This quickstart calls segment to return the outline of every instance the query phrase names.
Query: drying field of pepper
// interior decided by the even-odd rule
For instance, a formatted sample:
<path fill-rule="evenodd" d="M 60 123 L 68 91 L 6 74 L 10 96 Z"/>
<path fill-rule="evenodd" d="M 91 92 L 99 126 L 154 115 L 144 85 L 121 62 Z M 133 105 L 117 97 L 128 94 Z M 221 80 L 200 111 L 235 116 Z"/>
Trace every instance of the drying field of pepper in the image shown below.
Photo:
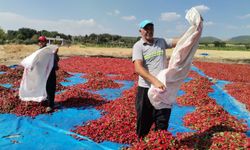
<path fill-rule="evenodd" d="M 69 50 L 74 52 L 74 47 L 70 48 L 62 47 L 58 55 L 65 57 L 58 62 L 60 68 L 57 72 L 57 88 L 56 103 L 61 106 L 54 111 L 57 112 L 62 111 L 59 109 L 72 108 L 84 109 L 87 108 L 92 108 L 101 112 L 100 118 L 80 123 L 71 128 L 70 132 L 87 137 L 97 143 L 108 141 L 128 145 L 123 147 L 125 149 L 209 149 L 249 149 L 249 131 L 250 91 L 250 65 L 201 61 L 195 60 L 193 63 L 193 68 L 188 77 L 181 87 L 182 94 L 178 96 L 176 104 L 179 107 L 192 107 L 195 109 L 187 113 L 181 118 L 184 127 L 194 132 L 179 132 L 173 134 L 175 128 L 170 126 L 168 131 L 151 131 L 146 138 L 139 140 L 135 134 L 136 118 L 135 107 L 134 107 L 137 83 L 137 76 L 134 72 L 133 65 L 130 59 L 125 59 L 131 56 L 131 51 L 127 49 L 112 50 L 85 48 L 84 52 L 75 47 L 75 52 L 70 53 Z M 31 48 L 20 45 L 21 49 L 29 49 L 22 56 L 18 50 L 14 52 L 16 56 L 10 56 L 8 53 L 9 58 L 1 58 L 0 75 L 0 84 L 3 85 L 12 85 L 8 88 L 0 86 L 0 119 L 2 114 L 13 114 L 18 117 L 27 116 L 25 117 L 35 118 L 40 115 L 52 115 L 45 113 L 46 103 L 21 102 L 18 97 L 18 89 L 22 76 L 23 69 L 20 65 L 12 68 L 5 65 L 18 64 L 8 59 L 15 58 L 20 59 L 26 56 L 34 50 L 35 46 Z M 239 109 L 247 112 L 248 118 L 244 119 L 233 113 L 221 103 L 231 103 L 231 99 L 240 104 Z M 123 89 L 121 94 L 111 100 L 101 93 L 95 92 L 103 89 Z M 74 74 L 79 74 L 79 78 L 85 79 L 83 82 L 64 87 L 64 83 Z M 84 57 L 86 52 L 90 56 L 104 56 L 121 57 L 122 54 L 125 58 L 91 57 Z M 84 139 L 72 135 L 76 140 L 81 141 Z M 218 86 L 222 81 L 227 83 L 222 86 Z M 229 99 L 225 98 L 225 95 L 229 97 Z M 127 86 L 128 82 L 131 86 Z M 237 107 L 237 105 L 232 106 Z"/>

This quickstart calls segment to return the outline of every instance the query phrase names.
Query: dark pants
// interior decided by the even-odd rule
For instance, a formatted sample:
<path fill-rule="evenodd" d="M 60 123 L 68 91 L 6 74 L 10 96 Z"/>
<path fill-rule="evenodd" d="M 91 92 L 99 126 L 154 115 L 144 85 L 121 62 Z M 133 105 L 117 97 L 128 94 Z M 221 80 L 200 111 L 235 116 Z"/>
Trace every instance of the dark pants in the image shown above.
<path fill-rule="evenodd" d="M 53 67 L 48 78 L 46 85 L 47 97 L 49 104 L 49 106 L 53 108 L 54 106 L 54 102 L 56 87 L 56 71 L 54 67 Z"/>
<path fill-rule="evenodd" d="M 146 136 L 148 134 L 153 123 L 155 123 L 155 130 L 159 130 L 159 129 L 163 130 L 167 130 L 170 116 L 171 112 L 171 109 L 169 108 L 162 109 L 158 110 L 153 107 L 149 100 L 148 95 L 148 88 L 138 87 L 138 89 L 136 97 L 136 101 L 137 121 L 137 128 L 136 132 L 139 138 Z"/>

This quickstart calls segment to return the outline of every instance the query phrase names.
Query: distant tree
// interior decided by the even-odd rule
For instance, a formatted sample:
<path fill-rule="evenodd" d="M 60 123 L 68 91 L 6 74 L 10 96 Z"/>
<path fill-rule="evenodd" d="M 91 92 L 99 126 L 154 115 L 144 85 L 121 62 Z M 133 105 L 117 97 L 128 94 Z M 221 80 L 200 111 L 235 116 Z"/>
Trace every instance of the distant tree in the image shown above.
<path fill-rule="evenodd" d="M 250 49 L 250 44 L 245 44 L 246 49 Z"/>
<path fill-rule="evenodd" d="M 37 33 L 40 35 L 42 35 L 48 37 L 52 37 L 52 36 L 51 32 L 50 32 L 46 30 L 42 30 Z"/>
<path fill-rule="evenodd" d="M 90 43 L 98 43 L 98 35 L 97 35 L 93 33 L 91 35 L 90 33 L 88 40 L 89 38 Z"/>
<path fill-rule="evenodd" d="M 206 47 L 210 46 L 209 45 L 209 43 L 203 42 L 199 42 L 199 46 Z"/>
<path fill-rule="evenodd" d="M 0 29 L 0 39 L 5 39 L 6 38 L 6 34 L 4 30 L 1 28 Z"/>
<path fill-rule="evenodd" d="M 7 39 L 10 40 L 14 40 L 16 37 L 18 33 L 17 31 L 12 30 L 8 30 L 7 33 Z"/>
<path fill-rule="evenodd" d="M 17 39 L 27 40 L 25 39 L 31 39 L 33 35 L 37 34 L 37 31 L 33 29 L 27 28 L 20 28 L 18 31 L 18 35 L 22 35 L 18 37 L 22 37 L 20 38 Z"/>
<path fill-rule="evenodd" d="M 50 31 L 51 37 L 56 38 L 54 37 L 59 36 L 59 33 L 57 31 L 52 31 L 51 33 Z"/>
<path fill-rule="evenodd" d="M 225 42 L 215 41 L 213 43 L 215 47 L 225 47 L 226 45 L 226 43 Z"/>
<path fill-rule="evenodd" d="M 113 37 L 112 35 L 113 41 L 117 41 L 121 39 L 121 36 L 117 35 L 114 35 Z"/>
<path fill-rule="evenodd" d="M 4 44 L 4 42 L 6 39 L 6 34 L 3 29 L 0 28 L 0 44 Z"/>
<path fill-rule="evenodd" d="M 18 33 L 15 39 L 21 40 L 25 40 L 26 39 L 24 35 L 20 33 Z"/>
<path fill-rule="evenodd" d="M 38 42 L 39 35 L 37 34 L 36 34 L 32 36 L 31 40 L 33 44 Z"/>
<path fill-rule="evenodd" d="M 107 43 L 110 41 L 112 41 L 112 36 L 109 34 L 101 34 L 99 35 L 98 36 L 98 44 L 102 44 Z"/>
<path fill-rule="evenodd" d="M 136 41 L 137 39 L 137 41 L 141 39 L 141 37 L 137 37 Z"/>

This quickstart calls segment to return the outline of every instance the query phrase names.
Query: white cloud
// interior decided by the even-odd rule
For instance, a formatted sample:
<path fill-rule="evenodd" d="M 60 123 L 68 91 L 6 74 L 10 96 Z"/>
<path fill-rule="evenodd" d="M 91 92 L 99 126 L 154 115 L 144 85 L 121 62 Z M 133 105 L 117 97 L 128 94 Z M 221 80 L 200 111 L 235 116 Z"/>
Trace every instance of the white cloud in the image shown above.
<path fill-rule="evenodd" d="M 245 14 L 247 15 L 239 16 L 240 19 L 246 19 L 250 18 L 250 14 Z"/>
<path fill-rule="evenodd" d="M 204 23 L 204 26 L 210 26 L 215 25 L 215 23 L 211 21 L 204 21 L 203 25 Z"/>
<path fill-rule="evenodd" d="M 204 5 L 196 5 L 198 6 L 194 6 L 197 10 L 198 12 L 202 14 L 208 11 L 210 8 Z"/>
<path fill-rule="evenodd" d="M 173 26 L 169 26 L 165 27 L 164 32 L 165 33 L 167 34 L 163 36 L 166 37 L 167 35 L 168 39 L 170 37 L 178 37 L 182 35 L 189 27 L 189 26 L 184 24 L 180 22 L 178 22 Z"/>
<path fill-rule="evenodd" d="M 239 29 L 239 27 L 238 26 L 228 25 L 227 24 L 226 28 L 232 30 Z"/>
<path fill-rule="evenodd" d="M 75 35 L 82 35 L 94 33 L 103 33 L 108 31 L 109 29 L 105 28 L 101 25 L 97 24 L 97 22 L 93 19 L 70 20 L 69 19 L 49 20 L 40 20 L 36 19 L 28 18 L 24 16 L 9 12 L 0 12 L 0 25 L 3 29 L 8 30 L 16 30 L 20 28 L 25 27 L 34 29 L 39 30 L 58 31 L 60 33 Z"/>
<path fill-rule="evenodd" d="M 124 17 L 120 17 L 124 20 L 131 21 L 132 20 L 136 20 L 136 17 L 134 16 L 122 16 Z"/>
<path fill-rule="evenodd" d="M 165 21 L 172 21 L 177 20 L 182 16 L 174 12 L 164 12 L 166 13 L 161 13 L 160 20 Z"/>
<path fill-rule="evenodd" d="M 111 12 L 109 12 L 106 14 L 113 16 L 118 16 L 120 13 L 120 11 L 116 9 Z"/>
<path fill-rule="evenodd" d="M 250 25 L 247 25 L 246 28 L 249 29 L 250 29 Z"/>
<path fill-rule="evenodd" d="M 180 34 L 184 33 L 188 28 L 186 25 L 180 23 L 176 25 L 176 31 Z"/>
<path fill-rule="evenodd" d="M 80 22 L 78 23 L 84 25 L 92 26 L 96 25 L 96 21 L 95 23 L 94 19 L 91 19 L 87 20 L 81 20 L 76 22 Z M 72 22 L 75 22 L 73 19 Z"/>

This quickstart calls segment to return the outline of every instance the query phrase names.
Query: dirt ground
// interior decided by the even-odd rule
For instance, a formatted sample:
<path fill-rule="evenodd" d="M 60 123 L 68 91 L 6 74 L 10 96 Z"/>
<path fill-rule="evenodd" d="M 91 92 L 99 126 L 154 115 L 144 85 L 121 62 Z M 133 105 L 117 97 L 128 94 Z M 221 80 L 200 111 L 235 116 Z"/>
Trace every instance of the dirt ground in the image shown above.
<path fill-rule="evenodd" d="M 108 48 L 86 47 L 82 47 L 78 45 L 73 45 L 75 46 L 65 47 L 64 46 L 59 48 L 59 57 L 64 58 L 72 56 L 91 56 L 110 57 L 127 58 L 131 58 L 132 50 L 133 49 L 125 48 Z M 213 62 L 232 63 L 246 63 L 250 64 L 250 51 L 247 52 L 243 51 L 229 51 L 207 50 L 200 50 L 198 49 L 195 55 L 194 59 L 196 60 Z M 6 65 L 10 65 L 19 64 L 21 60 L 36 50 L 39 47 L 36 45 L 0 45 L 0 64 Z M 168 49 L 170 50 L 167 50 L 167 56 L 170 57 L 172 52 L 172 49 Z"/>

